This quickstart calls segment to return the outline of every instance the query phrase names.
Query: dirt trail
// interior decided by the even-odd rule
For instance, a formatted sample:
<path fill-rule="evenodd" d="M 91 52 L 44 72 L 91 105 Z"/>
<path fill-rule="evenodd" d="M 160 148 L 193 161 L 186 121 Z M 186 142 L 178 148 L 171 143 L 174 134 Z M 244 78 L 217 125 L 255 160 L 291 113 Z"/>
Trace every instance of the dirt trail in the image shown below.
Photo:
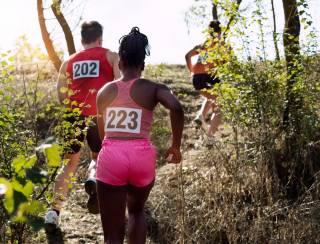
<path fill-rule="evenodd" d="M 61 213 L 60 225 L 61 229 L 52 235 L 46 237 L 44 231 L 40 232 L 34 243 L 47 243 L 54 244 L 58 243 L 75 244 L 81 243 L 92 244 L 103 243 L 103 233 L 100 219 L 100 215 L 95 215 L 89 214 L 86 208 L 87 195 L 84 190 L 83 186 L 83 182 L 85 178 L 85 166 L 81 166 L 76 176 L 78 180 L 75 182 L 73 190 L 64 207 Z M 184 66 L 171 68 L 165 68 L 161 75 L 155 79 L 168 85 L 179 98 L 184 107 L 185 115 L 185 126 L 183 140 L 183 165 L 190 165 L 193 161 L 198 159 L 198 157 L 205 148 L 205 144 L 206 138 L 201 130 L 195 128 L 195 124 L 191 122 L 195 116 L 196 111 L 200 108 L 202 100 L 189 81 L 188 75 Z M 156 192 L 158 187 L 161 187 L 166 171 L 177 171 L 177 166 L 173 165 L 164 165 L 157 168 L 157 179 L 153 191 Z M 148 238 L 147 243 L 157 243 L 152 240 Z"/>

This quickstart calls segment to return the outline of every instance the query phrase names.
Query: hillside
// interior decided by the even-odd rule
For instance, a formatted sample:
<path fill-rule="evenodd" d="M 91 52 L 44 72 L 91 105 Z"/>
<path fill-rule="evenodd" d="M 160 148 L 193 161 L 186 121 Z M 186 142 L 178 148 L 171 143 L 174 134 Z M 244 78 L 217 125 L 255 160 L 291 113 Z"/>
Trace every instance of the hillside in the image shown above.
<path fill-rule="evenodd" d="M 158 147 L 158 158 L 157 179 L 148 201 L 146 211 L 149 229 L 147 243 L 299 243 L 309 243 L 311 236 L 314 244 L 320 241 L 318 201 L 312 201 L 308 195 L 293 203 L 273 197 L 274 185 L 266 167 L 262 164 L 253 165 L 247 162 L 248 155 L 239 150 L 238 139 L 241 143 L 243 138 L 237 138 L 233 130 L 226 124 L 221 126 L 214 142 L 206 137 L 201 129 L 197 129 L 192 121 L 201 104 L 202 100 L 189 81 L 189 76 L 184 66 L 169 66 L 161 65 L 156 67 L 148 66 L 145 73 L 147 78 L 167 84 L 179 98 L 183 105 L 185 114 L 185 127 L 183 135 L 183 162 L 180 166 L 165 164 L 161 154 L 167 146 L 169 138 L 169 121 L 168 114 L 159 107 L 156 112 L 152 136 L 153 143 Z M 86 207 L 87 196 L 83 188 L 88 157 L 87 151 L 83 156 L 81 166 L 77 173 L 73 190 L 61 214 L 61 231 L 47 236 L 43 230 L 33 238 L 32 243 L 62 243 L 86 243 L 90 244 L 103 242 L 103 234 L 99 216 L 88 213 Z"/>
<path fill-rule="evenodd" d="M 75 183 L 70 197 L 66 203 L 61 215 L 61 228 L 62 232 L 58 232 L 48 236 L 43 231 L 34 239 L 35 243 L 44 243 L 45 239 L 48 237 L 48 243 L 102 243 L 103 239 L 103 234 L 99 215 L 92 215 L 87 212 L 86 205 L 87 195 L 83 188 L 83 183 L 85 179 L 85 175 L 86 163 L 88 163 L 88 154 L 86 153 L 82 160 L 81 166 L 76 177 L 78 179 Z M 204 144 L 204 132 L 196 128 L 192 121 L 201 104 L 200 96 L 194 90 L 192 85 L 189 81 L 188 74 L 184 66 L 176 66 L 173 68 L 165 66 L 158 68 L 149 66 L 145 76 L 153 80 L 167 84 L 179 98 L 183 105 L 185 113 L 185 126 L 183 140 L 183 165 L 192 165 L 192 162 L 198 159 L 198 155 L 206 148 Z M 159 163 L 157 171 L 158 177 L 154 188 L 151 194 L 148 206 L 148 220 L 155 222 L 149 214 L 153 212 L 158 208 L 162 206 L 157 202 L 157 195 L 163 185 L 167 182 L 166 175 L 172 175 L 173 179 L 178 169 L 176 165 L 166 165 Z M 161 122 L 156 115 L 155 120 L 156 126 L 168 127 L 169 118 L 166 111 L 158 109 L 156 114 L 166 114 L 165 118 L 161 118 Z M 166 142 L 168 138 L 168 133 L 164 133 L 165 138 L 162 142 Z M 149 237 L 148 243 L 158 243 Z M 159 161 L 164 161 L 159 155 Z M 157 231 L 152 227 L 152 233 Z M 166 149 L 165 145 L 161 148 Z M 153 143 L 158 144 L 158 142 Z"/>

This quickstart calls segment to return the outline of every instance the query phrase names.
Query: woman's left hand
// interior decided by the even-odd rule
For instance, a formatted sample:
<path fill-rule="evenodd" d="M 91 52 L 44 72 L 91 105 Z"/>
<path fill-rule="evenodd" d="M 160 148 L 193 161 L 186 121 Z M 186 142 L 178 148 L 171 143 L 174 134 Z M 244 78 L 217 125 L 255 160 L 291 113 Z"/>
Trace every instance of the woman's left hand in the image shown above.
<path fill-rule="evenodd" d="M 180 150 L 178 148 L 170 147 L 167 151 L 165 157 L 168 162 L 168 163 L 172 163 L 177 164 L 181 162 L 182 156 Z"/>

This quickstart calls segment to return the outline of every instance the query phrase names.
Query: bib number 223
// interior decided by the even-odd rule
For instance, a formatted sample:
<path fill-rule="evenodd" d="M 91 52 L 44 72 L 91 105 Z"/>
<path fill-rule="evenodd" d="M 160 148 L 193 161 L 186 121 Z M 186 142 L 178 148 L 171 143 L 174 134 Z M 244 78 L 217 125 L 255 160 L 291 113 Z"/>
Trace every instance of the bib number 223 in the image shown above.
<path fill-rule="evenodd" d="M 107 109 L 106 113 L 105 130 L 107 132 L 119 132 L 136 133 L 140 133 L 141 124 L 141 120 L 142 110 L 140 109 L 128 108 L 116 107 L 112 107 Z"/>

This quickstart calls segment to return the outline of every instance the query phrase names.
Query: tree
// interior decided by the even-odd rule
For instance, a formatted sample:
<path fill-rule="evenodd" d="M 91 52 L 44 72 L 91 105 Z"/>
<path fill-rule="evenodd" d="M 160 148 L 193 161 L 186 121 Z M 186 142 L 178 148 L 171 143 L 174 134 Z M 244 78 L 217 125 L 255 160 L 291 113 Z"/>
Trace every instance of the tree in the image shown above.
<path fill-rule="evenodd" d="M 214 0 L 195 0 L 194 4 L 190 8 L 186 13 L 186 21 L 189 26 L 189 22 L 200 22 L 206 26 L 208 25 L 208 19 L 220 21 L 225 28 L 223 28 L 223 37 L 227 37 L 226 36 L 229 30 L 234 23 L 235 18 L 239 15 L 239 8 L 242 0 L 228 0 L 224 1 Z"/>
<path fill-rule="evenodd" d="M 51 8 L 62 29 L 64 33 L 69 55 L 70 55 L 76 52 L 75 47 L 73 36 L 70 28 L 61 10 L 61 1 L 63 0 L 54 0 L 51 6 Z"/>
<path fill-rule="evenodd" d="M 228 22 L 225 30 L 223 34 L 224 38 L 225 37 L 234 21 L 234 20 L 237 15 L 237 11 L 238 13 L 240 5 L 242 1 L 243 0 L 236 0 L 236 8 L 233 14 L 231 14 L 231 16 Z"/>
<path fill-rule="evenodd" d="M 213 20 L 218 20 L 218 16 L 217 3 L 216 5 L 213 1 L 212 3 L 212 16 Z"/>
<path fill-rule="evenodd" d="M 59 71 L 62 62 L 57 53 L 53 45 L 53 43 L 50 37 L 45 21 L 43 9 L 43 1 L 41 0 L 37 0 L 37 5 L 38 19 L 40 26 L 42 38 L 46 48 L 48 55 L 56 70 Z"/>
<path fill-rule="evenodd" d="M 271 0 L 272 11 L 273 17 L 273 39 L 276 55 L 276 60 L 280 61 L 280 57 L 279 50 L 277 40 L 277 33 L 276 18 L 274 6 L 274 0 Z"/>
<path fill-rule="evenodd" d="M 293 88 L 296 82 L 298 75 L 300 60 L 300 45 L 299 41 L 300 33 L 300 22 L 298 9 L 296 0 L 283 0 L 283 5 L 285 21 L 285 24 L 283 36 L 283 43 L 285 52 L 285 56 L 287 71 L 287 83 L 286 92 L 287 102 L 285 106 L 283 120 L 284 127 L 287 128 L 290 122 L 294 122 L 294 126 L 297 134 L 299 130 L 299 119 L 297 116 L 293 117 L 296 111 L 302 104 L 301 97 L 297 97 L 299 96 L 293 92 Z"/>
<path fill-rule="evenodd" d="M 44 16 L 43 0 L 37 0 L 38 19 L 40 26 L 42 38 L 44 42 L 48 55 L 56 70 L 59 70 L 62 62 L 54 47 L 54 45 L 46 24 L 46 20 Z M 63 31 L 69 55 L 70 55 L 76 52 L 75 47 L 74 41 L 71 29 L 65 17 L 62 12 L 61 3 L 62 5 L 62 0 L 52 0 L 51 9 L 62 30 Z"/>
<path fill-rule="evenodd" d="M 302 76 L 304 72 L 304 68 L 301 61 L 300 44 L 299 38 L 300 36 L 300 19 L 297 0 L 283 0 L 283 5 L 285 20 L 285 26 L 283 36 L 283 42 L 285 53 L 285 57 L 287 73 L 286 82 L 286 99 L 283 117 L 283 130 L 285 137 L 284 160 L 286 163 L 281 166 L 278 171 L 281 181 L 285 187 L 287 192 L 288 199 L 297 199 L 305 189 L 311 186 L 315 180 L 314 176 L 319 169 L 319 162 L 314 159 L 310 159 L 305 156 L 313 150 L 312 141 L 317 140 L 315 132 L 308 137 L 308 132 L 312 130 L 316 125 L 306 122 L 314 116 L 318 119 L 318 115 L 312 112 L 304 100 L 309 98 L 303 89 Z"/>

